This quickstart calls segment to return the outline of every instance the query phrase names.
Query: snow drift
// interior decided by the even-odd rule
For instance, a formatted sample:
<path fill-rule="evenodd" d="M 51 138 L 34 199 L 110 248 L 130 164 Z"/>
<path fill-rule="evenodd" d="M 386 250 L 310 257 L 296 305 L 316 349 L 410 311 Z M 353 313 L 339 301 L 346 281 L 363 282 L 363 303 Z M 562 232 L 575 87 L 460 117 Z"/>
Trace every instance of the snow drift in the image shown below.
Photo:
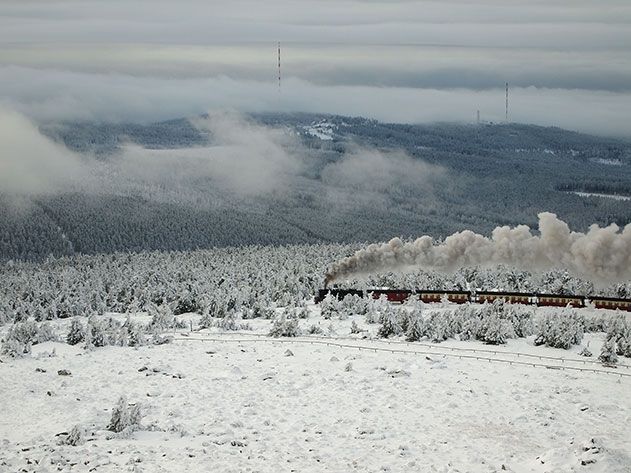
<path fill-rule="evenodd" d="M 491 238 L 467 230 L 453 234 L 440 243 L 435 242 L 430 236 L 423 236 L 412 242 L 403 242 L 400 238 L 395 238 L 386 243 L 370 245 L 351 256 L 334 263 L 326 277 L 326 283 L 380 271 L 401 271 L 422 267 L 448 272 L 467 266 L 492 266 L 502 264 L 526 270 L 543 270 L 562 267 L 578 276 L 586 278 L 598 283 L 604 283 L 631 278 L 631 224 L 626 225 L 622 231 L 615 223 L 603 228 L 593 224 L 587 233 L 574 232 L 554 214 L 545 212 L 539 214 L 539 235 L 534 235 L 528 226 L 522 225 L 512 228 L 505 226 L 494 228 Z"/>

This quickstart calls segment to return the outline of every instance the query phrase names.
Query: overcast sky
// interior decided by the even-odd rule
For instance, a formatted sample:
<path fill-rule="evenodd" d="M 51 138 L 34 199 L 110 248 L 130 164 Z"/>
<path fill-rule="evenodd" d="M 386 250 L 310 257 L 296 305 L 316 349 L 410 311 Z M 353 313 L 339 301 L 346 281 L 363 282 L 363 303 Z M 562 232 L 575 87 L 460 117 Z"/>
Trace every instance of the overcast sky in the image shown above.
<path fill-rule="evenodd" d="M 1 0 L 0 5 L 0 103 L 38 119 L 156 120 L 199 113 L 212 108 L 233 108 L 244 111 L 293 110 L 365 115 L 384 120 L 411 122 L 445 120 L 472 121 L 478 108 L 484 120 L 502 120 L 504 112 L 503 82 L 511 83 L 511 119 L 606 134 L 631 136 L 631 2 L 627 0 L 443 0 L 439 2 L 359 0 L 175 1 L 147 0 Z M 276 41 L 282 41 L 282 92 L 277 91 Z"/>

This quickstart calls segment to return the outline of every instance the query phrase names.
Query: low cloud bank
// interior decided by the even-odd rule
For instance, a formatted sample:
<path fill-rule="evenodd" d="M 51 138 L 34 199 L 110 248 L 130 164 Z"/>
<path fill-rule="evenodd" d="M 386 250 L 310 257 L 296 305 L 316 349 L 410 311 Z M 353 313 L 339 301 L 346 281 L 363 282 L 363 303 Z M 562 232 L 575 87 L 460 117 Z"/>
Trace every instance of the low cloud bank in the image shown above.
<path fill-rule="evenodd" d="M 295 111 L 361 116 L 397 123 L 423 123 L 441 121 L 474 122 L 476 111 L 480 110 L 482 121 L 504 121 L 504 89 L 485 90 L 355 86 L 320 86 L 290 77 L 284 79 L 281 94 L 276 83 L 237 80 L 226 77 L 167 79 L 110 74 L 92 74 L 8 66 L 0 68 L 0 101 L 38 121 L 77 120 L 116 121 L 152 121 L 198 115 L 210 109 L 234 109 L 240 112 Z M 511 88 L 510 119 L 515 122 L 532 123 L 612 136 L 631 136 L 631 123 L 628 119 L 628 111 L 631 107 L 631 93 L 541 88 Z"/>

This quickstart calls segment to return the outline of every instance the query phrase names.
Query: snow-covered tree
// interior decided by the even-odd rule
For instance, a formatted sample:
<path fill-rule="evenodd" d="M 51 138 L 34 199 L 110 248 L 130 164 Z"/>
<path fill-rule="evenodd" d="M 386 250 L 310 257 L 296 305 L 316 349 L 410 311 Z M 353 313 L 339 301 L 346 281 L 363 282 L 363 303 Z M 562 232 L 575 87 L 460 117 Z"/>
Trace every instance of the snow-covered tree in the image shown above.
<path fill-rule="evenodd" d="M 574 309 L 567 308 L 558 313 L 545 313 L 537 323 L 535 333 L 535 345 L 541 345 L 545 344 L 547 346 L 566 349 L 573 345 L 578 344 L 582 341 L 584 330 L 584 320 Z"/>
<path fill-rule="evenodd" d="M 301 333 L 298 318 L 287 318 L 286 314 L 283 313 L 274 320 L 268 336 L 277 337 L 298 337 Z"/>
<path fill-rule="evenodd" d="M 70 326 L 69 331 L 66 337 L 66 342 L 70 345 L 75 345 L 80 343 L 85 340 L 85 330 L 80 318 L 76 317 L 72 319 Z"/>
<path fill-rule="evenodd" d="M 400 335 L 402 331 L 397 314 L 394 310 L 390 310 L 383 313 L 381 320 L 381 325 L 378 330 L 377 336 L 381 338 L 387 338 L 396 335 Z"/>
<path fill-rule="evenodd" d="M 139 429 L 141 417 L 142 417 L 140 405 L 136 404 L 128 404 L 126 396 L 121 396 L 113 410 L 110 421 L 107 427 L 108 430 L 118 433 L 125 431 L 133 431 Z"/>
<path fill-rule="evenodd" d="M 618 361 L 618 356 L 616 352 L 616 342 L 612 339 L 607 339 L 603 345 L 598 359 L 604 364 L 609 365 L 615 365 Z"/>
<path fill-rule="evenodd" d="M 425 335 L 425 327 L 421 312 L 419 311 L 413 311 L 410 315 L 406 332 L 405 331 L 406 340 L 411 342 L 418 341 Z"/>

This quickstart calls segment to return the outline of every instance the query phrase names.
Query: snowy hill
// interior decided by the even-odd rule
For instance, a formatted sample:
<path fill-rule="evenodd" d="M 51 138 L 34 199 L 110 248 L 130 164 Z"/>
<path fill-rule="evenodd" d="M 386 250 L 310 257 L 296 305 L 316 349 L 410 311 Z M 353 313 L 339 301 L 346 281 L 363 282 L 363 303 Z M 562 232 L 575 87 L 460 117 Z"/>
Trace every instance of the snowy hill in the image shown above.
<path fill-rule="evenodd" d="M 90 168 L 90 177 L 46 195 L 0 196 L 0 259 L 40 259 L 50 254 L 98 253 L 118 251 L 178 250 L 247 244 L 378 241 L 397 235 L 415 237 L 423 233 L 439 237 L 467 228 L 486 234 L 497 225 L 536 224 L 536 214 L 543 209 L 554 212 L 574 228 L 583 230 L 593 223 L 623 225 L 631 221 L 631 212 L 626 201 L 604 198 L 600 195 L 631 196 L 631 144 L 552 128 L 523 125 L 398 125 L 357 118 L 300 114 L 262 114 L 211 131 L 206 130 L 185 119 L 146 125 L 77 123 L 47 124 L 41 131 L 80 155 Z M 202 163 L 216 155 L 222 165 L 207 166 Z"/>

